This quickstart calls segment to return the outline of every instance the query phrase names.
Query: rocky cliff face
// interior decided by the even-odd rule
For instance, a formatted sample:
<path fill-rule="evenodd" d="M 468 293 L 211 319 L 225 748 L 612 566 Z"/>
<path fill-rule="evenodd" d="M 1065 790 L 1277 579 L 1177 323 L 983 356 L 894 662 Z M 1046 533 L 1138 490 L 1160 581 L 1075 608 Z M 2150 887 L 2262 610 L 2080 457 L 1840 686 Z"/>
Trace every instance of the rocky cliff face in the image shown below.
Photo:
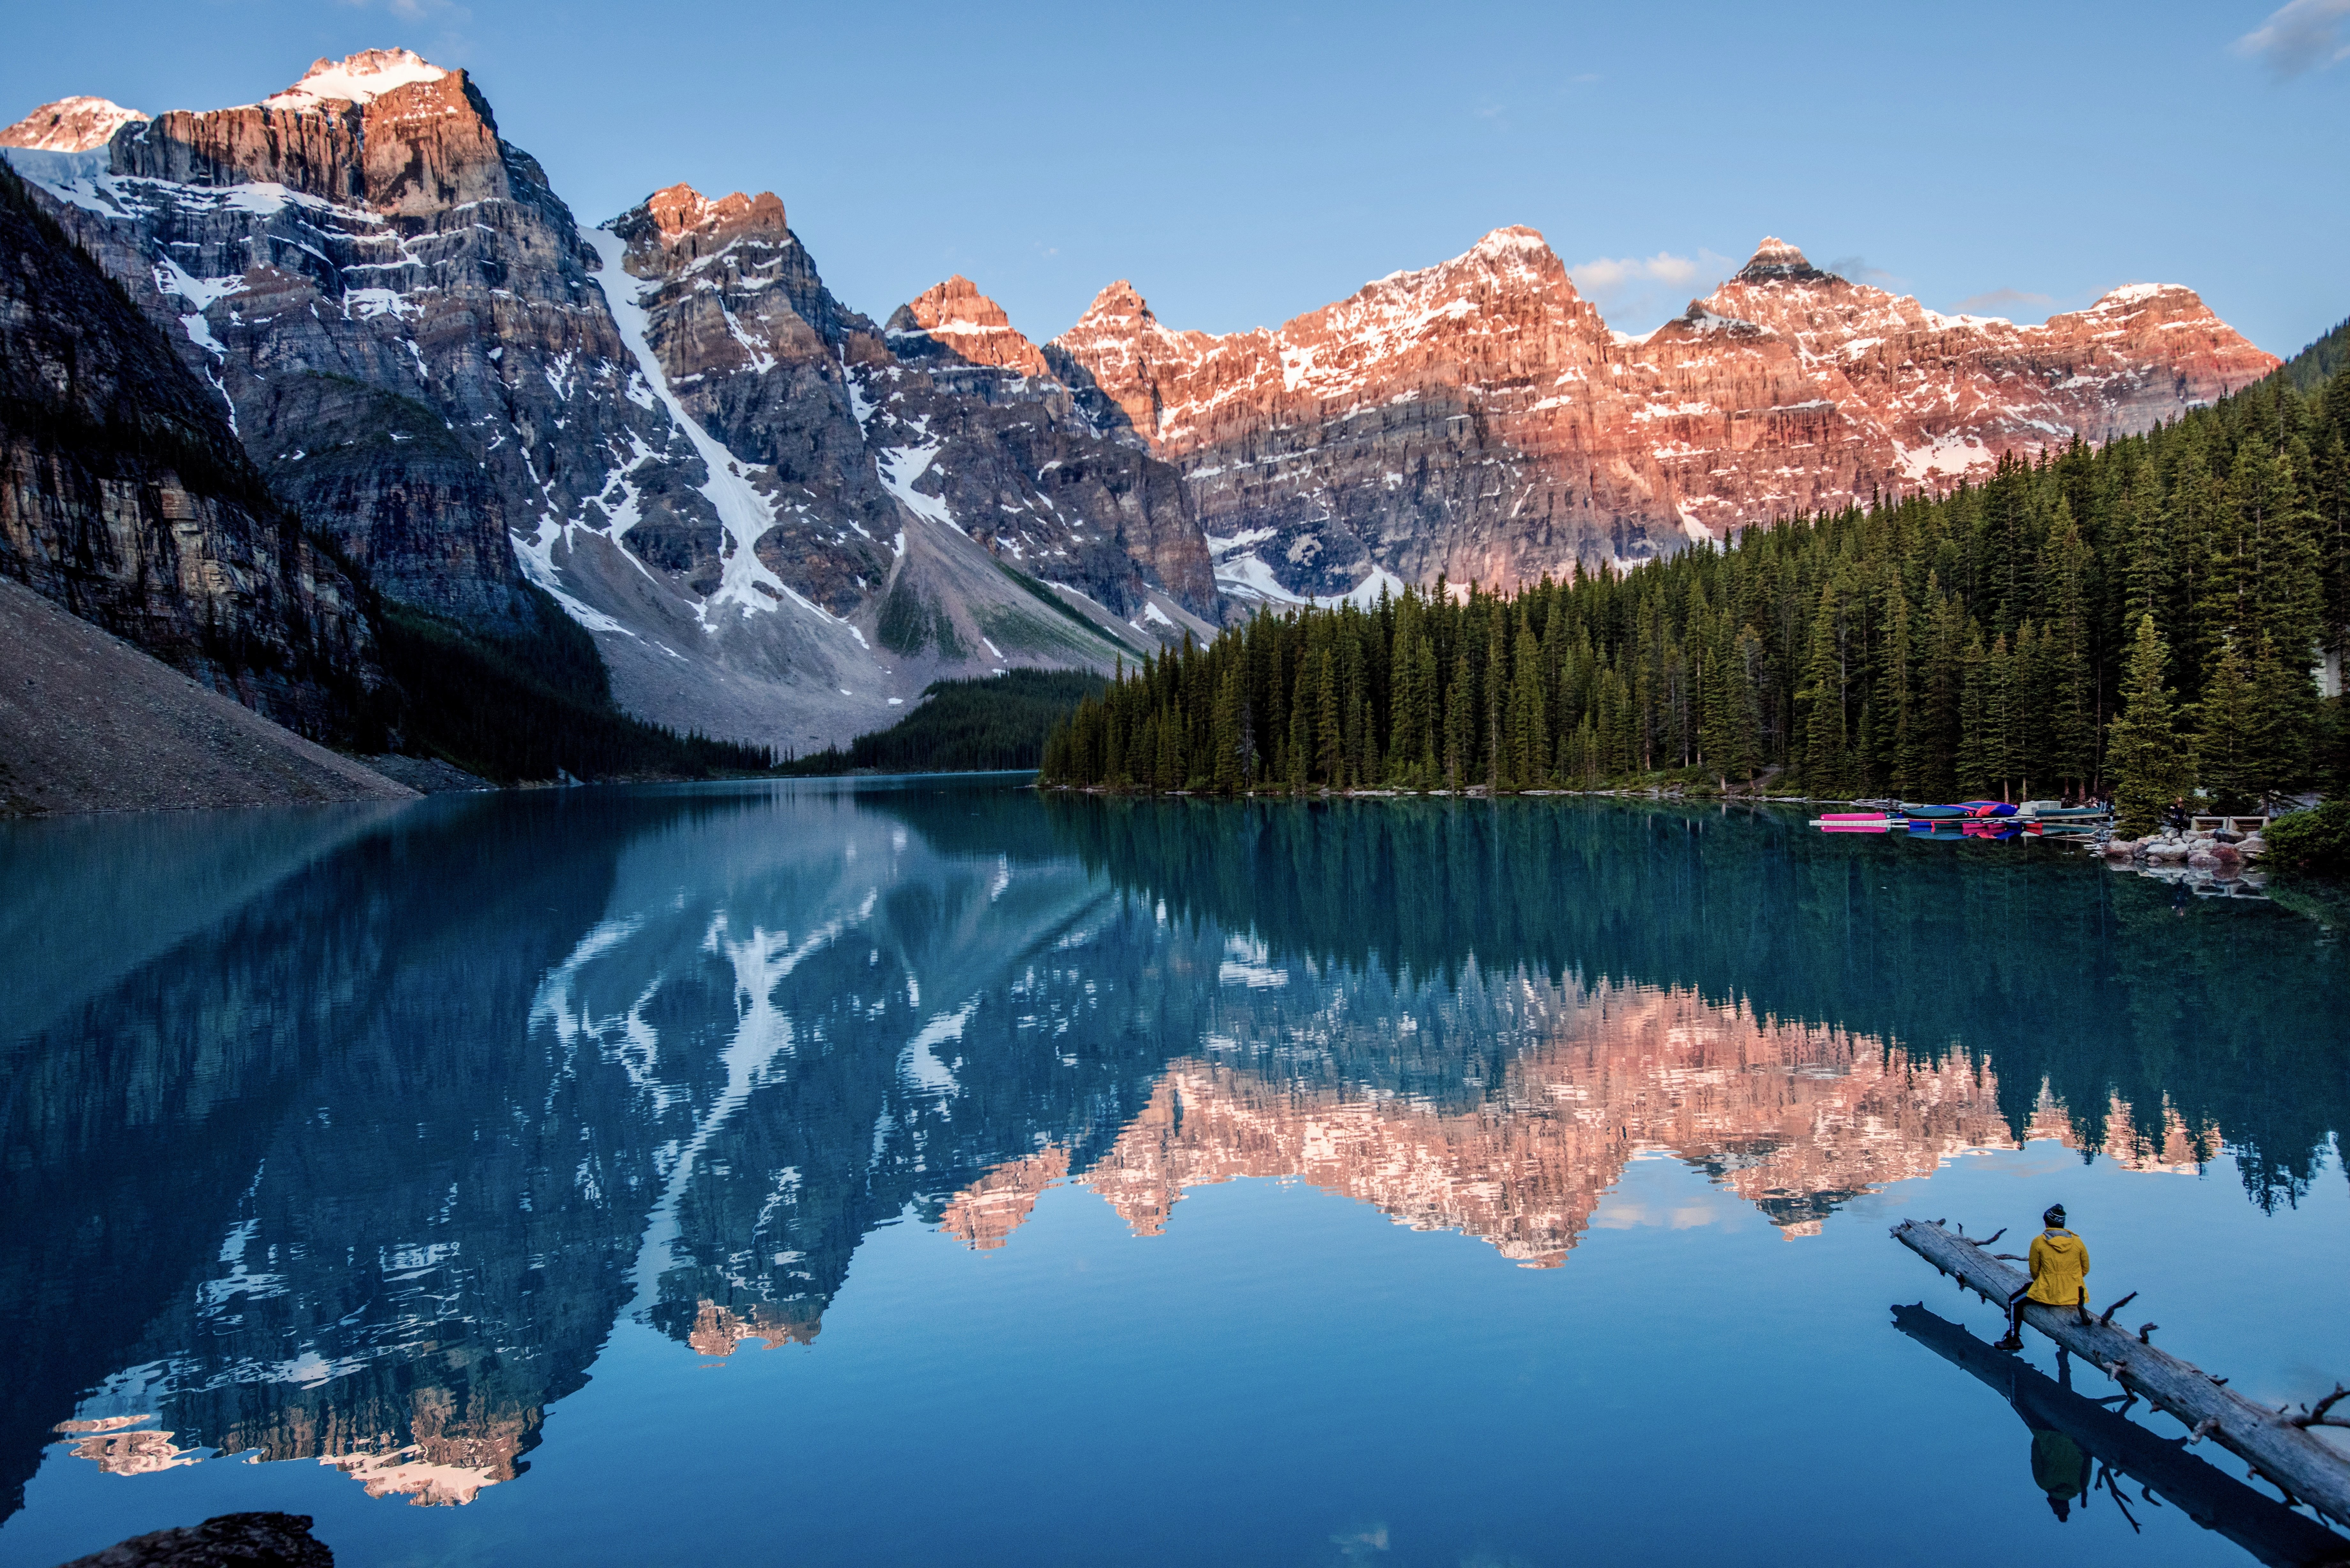
<path fill-rule="evenodd" d="M 0 135 L 0 143 L 82 243 L 171 333 L 186 365 L 212 383 L 273 488 L 395 597 L 493 628 L 518 614 L 524 581 L 547 587 L 598 639 L 622 706 L 659 722 L 802 750 L 887 724 L 932 679 L 1026 663 L 1100 667 L 1137 656 L 1218 601 L 1184 491 L 1170 468 L 1067 417 L 1034 467 L 1105 448 L 1107 463 L 1031 483 L 1066 510 L 1081 489 L 1099 516 L 1038 514 L 1107 547 L 1066 553 L 1075 596 L 1055 594 L 995 544 L 1005 513 L 972 498 L 941 498 L 915 464 L 922 431 L 866 422 L 879 403 L 962 431 L 933 446 L 993 447 L 998 423 L 983 391 L 899 375 L 883 333 L 831 296 L 772 194 L 708 200 L 681 185 L 584 234 L 529 156 L 501 139 L 488 103 L 468 78 L 396 49 L 316 63 L 296 85 L 252 106 L 148 118 L 94 100 L 60 100 Z M 1010 465 L 1035 456 L 1034 441 L 1006 449 Z M 951 456 L 941 476 L 983 466 Z"/>
<path fill-rule="evenodd" d="M 154 327 L 38 209 L 13 174 L 0 169 L 0 571 L 191 675 L 309 736 L 343 738 L 378 674 L 371 635 L 352 582 L 274 501 L 244 454 L 217 397 L 186 370 Z"/>
<path fill-rule="evenodd" d="M 1987 474 L 2002 453 L 2135 431 L 2255 380 L 2277 363 L 2230 330 L 2183 287 L 2136 286 L 2041 327 L 1948 316 L 1813 268 L 1795 247 L 1768 239 L 1738 275 L 1676 320 L 1638 339 L 1610 332 L 1534 230 L 1501 229 L 1451 263 L 1388 277 L 1279 328 L 1219 336 L 1167 329 L 1128 284 L 1115 284 L 1047 350 L 1103 420 L 1118 420 L 1185 472 L 1228 591 L 1267 599 L 1375 591 L 1393 577 L 1427 584 L 1440 572 L 1504 587 L 1575 566 L 1636 560 L 1755 522 Z"/>
<path fill-rule="evenodd" d="M 920 468 L 925 492 L 934 484 L 939 503 L 990 550 L 1085 604 L 1106 607 L 1137 629 L 1163 638 L 1206 632 L 1221 608 L 1205 545 L 1179 472 L 1091 416 L 1033 342 L 1012 327 L 1003 309 L 959 275 L 935 286 L 891 316 L 888 331 L 895 364 L 863 379 L 872 410 L 868 430 L 889 444 L 891 473 Z"/>
<path fill-rule="evenodd" d="M 650 432 L 611 377 L 619 345 L 587 277 L 595 261 L 531 159 L 500 140 L 487 106 L 463 72 L 444 72 L 403 51 L 370 51 L 337 65 L 321 60 L 296 86 L 257 105 L 125 121 L 99 148 L 45 151 L 12 130 L 9 157 L 84 246 L 172 333 L 183 362 L 213 384 L 272 487 L 368 570 L 384 593 L 443 612 L 495 623 L 515 613 L 522 570 L 507 535 L 542 508 L 576 504 L 595 445 Z M 602 369 L 611 397 L 578 397 Z"/>

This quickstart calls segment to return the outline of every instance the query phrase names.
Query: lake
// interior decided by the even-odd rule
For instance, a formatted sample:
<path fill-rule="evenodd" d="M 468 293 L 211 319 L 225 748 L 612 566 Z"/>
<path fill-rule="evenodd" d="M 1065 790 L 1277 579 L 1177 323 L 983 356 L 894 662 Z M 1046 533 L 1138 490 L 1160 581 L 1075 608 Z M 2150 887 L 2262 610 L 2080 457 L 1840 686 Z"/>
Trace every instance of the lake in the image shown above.
<path fill-rule="evenodd" d="M 1981 1563 L 1987 1546 L 2080 1564 L 2253 1561 L 2138 1486 L 2080 1488 L 2002 1395 L 1892 1319 L 1908 1303 L 1994 1339 L 1999 1318 L 1887 1237 L 1904 1215 L 2026 1238 L 2055 1200 L 2093 1251 L 2092 1293 L 2254 1399 L 2305 1401 L 2350 1378 L 2350 961 L 2324 902 L 2203 898 L 2051 846 L 1818 836 L 1788 813 L 1566 800 L 1222 803 L 1045 797 L 1003 779 L 550 790 L 370 807 L 35 822 L 0 827 L 6 1183 L 0 1215 L 0 1564 L 45 1566 L 139 1532 L 248 1508 L 309 1513 L 341 1564 Z M 2238 1534 L 2291 1535 L 2244 1487 Z"/>

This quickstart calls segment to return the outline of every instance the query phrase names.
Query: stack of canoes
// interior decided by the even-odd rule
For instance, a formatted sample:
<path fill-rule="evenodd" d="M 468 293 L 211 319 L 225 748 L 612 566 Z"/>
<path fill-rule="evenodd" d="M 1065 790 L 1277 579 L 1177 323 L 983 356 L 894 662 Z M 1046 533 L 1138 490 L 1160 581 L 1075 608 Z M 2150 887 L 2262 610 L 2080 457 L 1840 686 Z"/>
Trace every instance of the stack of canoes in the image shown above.
<path fill-rule="evenodd" d="M 1899 804 L 1894 812 L 1825 814 L 1810 822 L 1814 828 L 1832 833 L 1887 833 L 1901 827 L 1912 836 L 1950 839 L 1970 838 L 2005 839 L 2023 835 L 2086 834 L 2100 831 L 2110 823 L 2110 808 L 2099 805 L 2068 806 L 2054 801 L 2032 801 L 2019 805 L 2002 801 L 1978 800 L 1949 805 Z"/>

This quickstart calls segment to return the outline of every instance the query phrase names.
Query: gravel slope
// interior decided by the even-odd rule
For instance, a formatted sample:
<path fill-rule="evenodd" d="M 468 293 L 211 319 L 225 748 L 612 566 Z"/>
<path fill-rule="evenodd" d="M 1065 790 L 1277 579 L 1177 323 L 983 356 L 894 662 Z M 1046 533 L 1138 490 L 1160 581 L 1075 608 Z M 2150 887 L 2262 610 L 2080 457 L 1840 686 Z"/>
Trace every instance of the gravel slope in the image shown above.
<path fill-rule="evenodd" d="M 212 691 L 11 580 L 0 578 L 0 815 L 416 798 L 417 792 L 327 750 Z"/>

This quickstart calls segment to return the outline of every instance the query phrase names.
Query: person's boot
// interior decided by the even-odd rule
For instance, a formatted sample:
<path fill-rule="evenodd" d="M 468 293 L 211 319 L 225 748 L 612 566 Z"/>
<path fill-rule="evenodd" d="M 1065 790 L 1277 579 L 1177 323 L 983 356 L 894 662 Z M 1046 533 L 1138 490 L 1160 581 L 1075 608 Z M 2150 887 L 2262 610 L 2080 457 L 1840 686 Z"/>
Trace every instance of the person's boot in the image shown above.
<path fill-rule="evenodd" d="M 1998 1350 L 2009 1352 L 2020 1351 L 2023 1345 L 2019 1334 L 2011 1331 L 2007 1335 L 1995 1343 L 1993 1348 Z"/>

